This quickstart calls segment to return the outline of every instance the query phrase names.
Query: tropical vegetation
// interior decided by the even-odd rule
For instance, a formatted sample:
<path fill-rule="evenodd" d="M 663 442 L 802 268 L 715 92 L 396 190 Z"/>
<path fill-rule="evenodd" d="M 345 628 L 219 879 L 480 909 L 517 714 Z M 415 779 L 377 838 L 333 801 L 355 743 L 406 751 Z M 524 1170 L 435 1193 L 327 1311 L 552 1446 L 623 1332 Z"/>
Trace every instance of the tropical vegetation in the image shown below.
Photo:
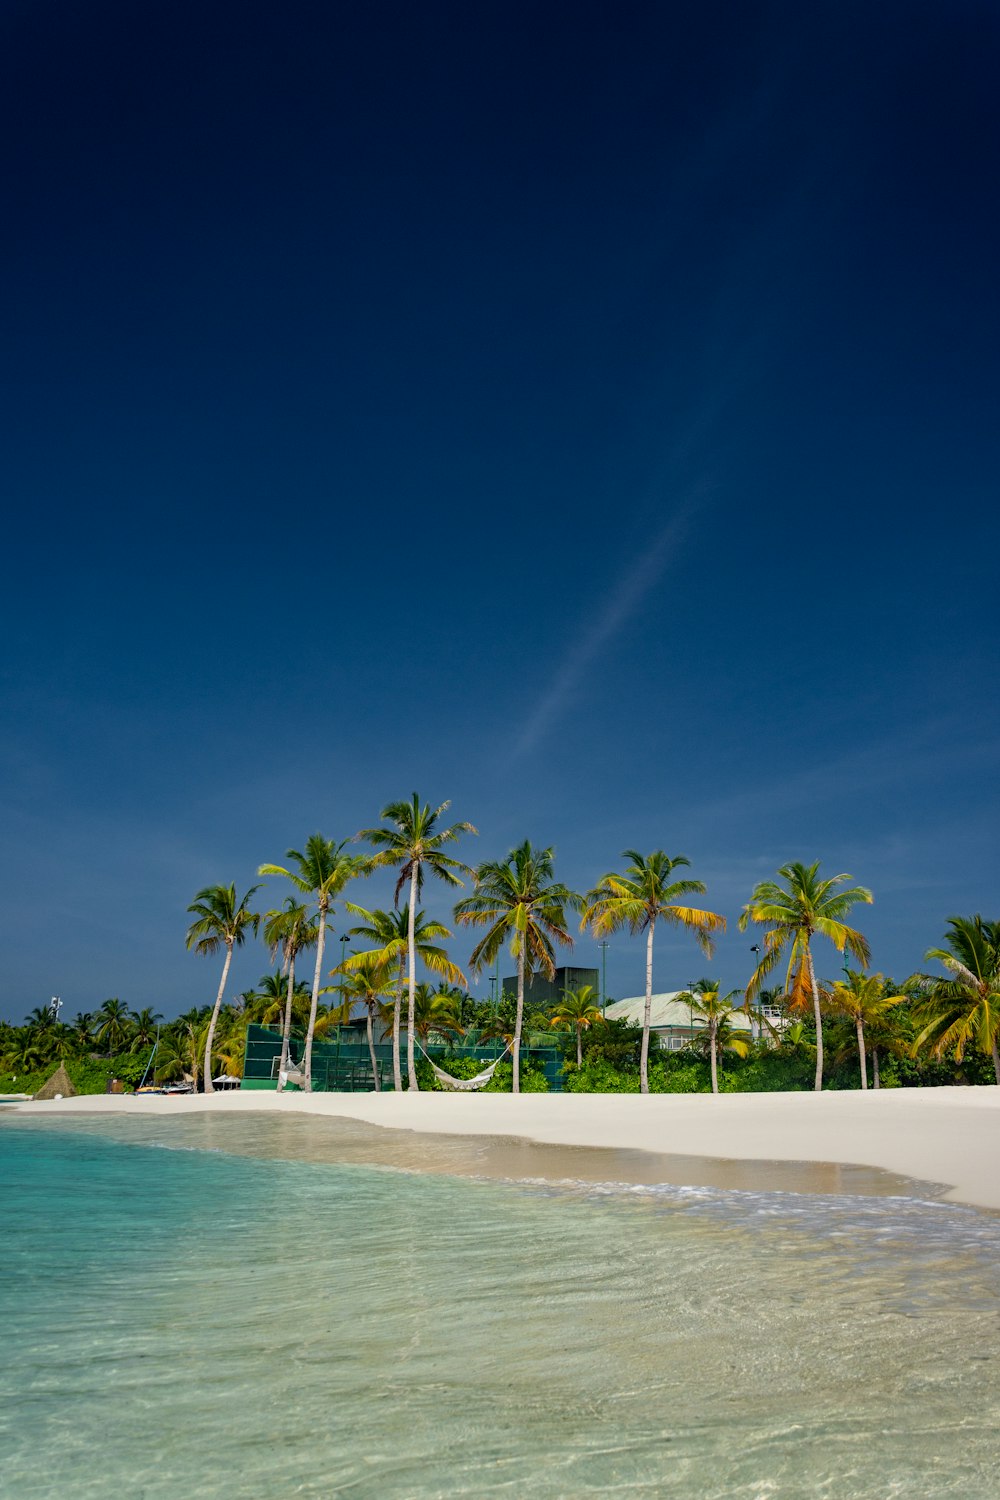
<path fill-rule="evenodd" d="M 626 850 L 624 870 L 607 872 L 583 895 L 556 877 L 554 849 L 522 841 L 503 858 L 468 868 L 450 850 L 475 830 L 469 822 L 446 823 L 447 801 L 436 806 L 413 797 L 384 806 L 380 823 L 338 842 L 316 833 L 280 864 L 261 864 L 258 874 L 290 883 L 293 892 L 263 911 L 256 910 L 257 885 L 239 896 L 235 882 L 203 886 L 188 908 L 187 947 L 200 956 L 222 955 L 221 977 L 212 997 L 170 1019 L 115 995 L 63 1022 L 56 1006 L 35 1006 L 20 1026 L 0 1021 L 0 1091 L 32 1093 L 62 1064 L 79 1091 L 176 1083 L 210 1092 L 220 1081 L 244 1078 L 249 1027 L 260 1026 L 279 1078 L 314 1086 L 314 1045 L 322 1045 L 319 1086 L 340 1086 L 328 1058 L 367 1055 L 359 1087 L 442 1088 L 428 1056 L 443 1073 L 471 1079 L 491 1057 L 496 1065 L 487 1089 L 705 1093 L 1000 1083 L 1000 923 L 978 915 L 949 917 L 942 942 L 925 953 L 926 970 L 899 982 L 869 968 L 869 944 L 852 917 L 873 895 L 846 874 L 821 875 L 819 863 L 789 863 L 755 886 L 739 917 L 740 930 L 759 929 L 755 966 L 744 989 L 725 992 L 718 978 L 703 977 L 676 996 L 688 1009 L 688 1025 L 675 1028 L 670 1051 L 652 1033 L 654 932 L 665 924 L 689 933 L 708 956 L 727 922 L 721 913 L 688 904 L 705 884 L 686 875 L 686 856 Z M 585 983 L 555 991 L 556 954 L 573 948 L 570 918 L 597 939 L 623 932 L 644 938 L 645 990 L 633 1021 L 605 1015 L 607 997 Z M 427 875 L 446 890 L 473 884 L 453 905 L 456 927 L 475 935 L 467 966 L 478 977 L 509 952 L 516 974 L 484 1002 L 470 994 L 447 922 L 419 906 Z M 273 966 L 252 988 L 226 999 L 235 952 L 261 936 Z M 394 899 L 385 909 L 362 905 L 345 894 L 383 867 L 396 871 Z M 324 977 L 325 942 L 338 907 L 354 923 L 341 937 L 341 962 Z M 818 937 L 852 960 L 830 979 L 820 973 Z M 316 950 L 311 986 L 296 971 L 304 951 Z"/>
<path fill-rule="evenodd" d="M 710 1059 L 711 1091 L 719 1093 L 718 1068 L 718 1055 L 720 1050 L 729 1050 L 741 1057 L 749 1056 L 750 1043 L 733 1030 L 733 1016 L 740 1007 L 735 1002 L 735 997 L 742 996 L 742 992 L 734 990 L 722 996 L 720 981 L 705 978 L 696 982 L 690 991 L 681 993 L 677 999 L 687 1003 L 693 1016 L 697 1015 L 704 1024 L 703 1035 L 692 1040 L 692 1048 L 700 1048 L 703 1039 Z"/>
<path fill-rule="evenodd" d="M 520 1051 L 524 1017 L 525 980 L 539 970 L 551 979 L 555 972 L 553 941 L 570 948 L 572 939 L 567 929 L 565 910 L 579 908 L 582 899 L 553 878 L 554 851 L 550 848 L 535 850 L 528 840 L 510 852 L 505 860 L 484 862 L 476 869 L 473 893 L 456 904 L 455 913 L 458 924 L 488 929 L 473 951 L 469 960 L 474 973 L 492 965 L 502 947 L 507 944 L 517 969 L 517 992 L 515 1024 L 511 1042 L 513 1093 L 520 1092 Z"/>
<path fill-rule="evenodd" d="M 410 801 L 391 802 L 380 812 L 381 824 L 360 832 L 357 837 L 368 841 L 376 851 L 368 859 L 367 868 L 394 867 L 399 871 L 394 896 L 397 905 L 402 888 L 409 881 L 408 956 L 407 1068 L 409 1089 L 419 1088 L 415 1065 L 416 948 L 415 919 L 424 879 L 427 872 L 452 888 L 463 884 L 457 872 L 469 873 L 468 867 L 446 853 L 445 848 L 464 834 L 476 834 L 477 830 L 469 822 L 459 822 L 447 827 L 440 825 L 441 816 L 451 805 L 447 800 L 435 809 L 422 803 L 415 791 Z"/>
<path fill-rule="evenodd" d="M 673 872 L 691 862 L 683 855 L 669 857 L 660 849 L 646 856 L 635 850 L 626 850 L 622 857 L 630 862 L 623 873 L 611 872 L 604 875 L 587 897 L 581 927 L 590 927 L 595 937 L 605 938 L 625 928 L 635 935 L 646 934 L 645 995 L 642 1045 L 640 1059 L 640 1091 L 649 1092 L 648 1064 L 653 974 L 653 940 L 658 921 L 683 927 L 692 932 L 707 957 L 712 955 L 711 933 L 726 929 L 725 918 L 715 913 L 693 908 L 678 901 L 679 897 L 706 892 L 703 882 L 689 878 L 673 879 Z"/>
<path fill-rule="evenodd" d="M 840 953 L 849 952 L 867 967 L 870 955 L 867 940 L 843 920 L 857 903 L 872 903 L 872 893 L 865 888 L 845 886 L 852 876 L 841 874 L 820 880 L 818 861 L 808 866 L 796 861 L 778 870 L 779 881 L 759 882 L 738 921 L 741 932 L 752 922 L 765 927 L 763 952 L 747 987 L 748 1000 L 759 990 L 765 977 L 775 968 L 787 948 L 788 956 L 785 989 L 792 1010 L 802 1010 L 812 1000 L 816 1037 L 815 1090 L 822 1090 L 824 1061 L 821 999 L 812 950 L 812 940 L 817 934 L 826 937 Z"/>
<path fill-rule="evenodd" d="M 316 957 L 302 1071 L 306 1092 L 312 1088 L 311 1065 L 313 1040 L 318 1013 L 320 986 L 328 920 L 334 909 L 334 897 L 338 896 L 350 880 L 367 871 L 366 863 L 360 856 L 345 853 L 346 840 L 338 844 L 316 833 L 307 840 L 305 852 L 289 849 L 286 856 L 292 863 L 292 869 L 275 864 L 262 864 L 257 872 L 261 875 L 282 877 L 291 882 L 296 891 L 309 897 L 316 909 L 315 924 Z"/>

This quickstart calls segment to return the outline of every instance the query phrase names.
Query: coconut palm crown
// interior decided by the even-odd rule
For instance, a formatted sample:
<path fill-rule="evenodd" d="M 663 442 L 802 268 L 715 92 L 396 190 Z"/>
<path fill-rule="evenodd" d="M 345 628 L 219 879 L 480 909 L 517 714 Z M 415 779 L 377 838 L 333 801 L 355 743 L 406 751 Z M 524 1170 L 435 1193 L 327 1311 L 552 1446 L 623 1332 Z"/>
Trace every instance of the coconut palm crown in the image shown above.
<path fill-rule="evenodd" d="M 718 1050 L 724 1048 L 744 1058 L 750 1050 L 746 1039 L 735 1035 L 732 1028 L 732 1016 L 738 1008 L 734 1003 L 737 995 L 742 996 L 742 991 L 734 990 L 722 995 L 720 981 L 703 978 L 695 983 L 689 991 L 682 992 L 677 998 L 688 1005 L 693 1016 L 697 1015 L 705 1024 L 707 1030 L 712 1093 L 718 1095 Z"/>
<path fill-rule="evenodd" d="M 249 910 L 249 904 L 259 887 L 251 887 L 241 899 L 237 900 L 235 884 L 225 885 L 220 884 L 207 887 L 198 892 L 193 903 L 186 910 L 196 918 L 187 931 L 187 948 L 205 956 L 215 954 L 221 947 L 226 951 L 221 980 L 206 1034 L 204 1057 L 204 1091 L 213 1093 L 211 1055 L 215 1030 L 232 959 L 234 948 L 242 946 L 249 934 L 257 934 L 261 916 Z"/>
<path fill-rule="evenodd" d="M 927 996 L 918 1007 L 918 1020 L 923 1026 L 914 1044 L 914 1052 L 928 1046 L 937 1057 L 953 1049 L 956 1060 L 961 1061 L 967 1046 L 971 1044 L 992 1058 L 996 1082 L 1000 1083 L 1000 923 L 986 921 L 978 914 L 970 918 L 954 917 L 949 919 L 945 947 L 929 949 L 925 957 L 945 967 L 946 977 L 930 977 Z"/>
<path fill-rule="evenodd" d="M 575 991 L 567 989 L 560 998 L 550 1018 L 550 1026 L 575 1031 L 577 1068 L 582 1068 L 582 1034 L 584 1030 L 601 1023 L 604 1017 L 597 1002 L 593 985 L 585 984 Z"/>
<path fill-rule="evenodd" d="M 129 1036 L 132 1026 L 132 1016 L 127 1004 L 116 997 L 104 1001 L 97 1014 L 97 1022 L 96 1039 L 107 1046 L 109 1056 L 123 1046 Z M 44 1025 L 51 1028 L 55 1025 L 50 1018 Z"/>
<path fill-rule="evenodd" d="M 519 1058 L 523 1018 L 525 980 L 539 970 L 551 978 L 555 971 L 553 941 L 571 948 L 573 940 L 566 928 L 566 909 L 579 910 L 583 900 L 563 884 L 553 879 L 554 849 L 535 850 L 527 840 L 501 861 L 487 862 L 476 868 L 473 894 L 459 901 L 455 908 L 456 920 L 463 926 L 485 927 L 489 929 L 471 953 L 470 966 L 477 973 L 490 966 L 506 943 L 517 966 L 517 1009 L 512 1047 L 513 1092 L 520 1092 Z"/>
<path fill-rule="evenodd" d="M 264 864 L 259 867 L 259 874 L 287 878 L 296 890 L 311 897 L 316 907 L 317 938 L 316 943 L 317 952 L 313 980 L 309 1021 L 307 1028 L 302 1068 L 305 1091 L 312 1091 L 311 1063 L 327 927 L 327 919 L 333 908 L 333 901 L 351 880 L 368 872 L 368 862 L 362 856 L 345 853 L 347 840 L 338 844 L 316 833 L 307 840 L 304 853 L 290 848 L 285 857 L 292 862 L 293 868 L 272 864 Z"/>
<path fill-rule="evenodd" d="M 581 927 L 590 927 L 596 938 L 606 937 L 624 928 L 636 935 L 646 932 L 646 978 L 643 1032 L 640 1059 L 640 1090 L 648 1094 L 648 1062 L 653 973 L 653 942 L 656 925 L 660 921 L 690 930 L 707 956 L 712 954 L 712 933 L 725 929 L 726 923 L 724 916 L 679 903 L 678 897 L 706 892 L 703 882 L 687 878 L 673 879 L 673 871 L 691 864 L 684 855 L 670 857 L 659 849 L 646 856 L 635 850 L 625 850 L 622 857 L 630 862 L 623 873 L 613 872 L 604 875 L 587 897 Z"/>
<path fill-rule="evenodd" d="M 868 1089 L 866 1027 L 876 1027 L 895 1007 L 909 999 L 907 995 L 893 992 L 881 973 L 867 975 L 863 972 L 847 969 L 844 980 L 838 980 L 829 992 L 830 1007 L 855 1024 L 862 1091 Z"/>
<path fill-rule="evenodd" d="M 818 934 L 827 938 L 839 952 L 849 952 L 866 968 L 870 957 L 867 939 L 844 921 L 856 904 L 872 904 L 872 892 L 860 886 L 845 886 L 853 877 L 844 873 L 823 879 L 819 878 L 819 860 L 808 866 L 796 861 L 782 866 L 777 873 L 784 885 L 774 881 L 759 882 L 739 918 L 739 929 L 745 932 L 750 921 L 765 928 L 764 951 L 747 987 L 748 999 L 757 993 L 765 977 L 776 967 L 787 948 L 788 960 L 785 987 L 792 1008 L 803 1009 L 812 998 L 817 1035 L 815 1090 L 822 1089 L 823 1067 L 823 1048 L 820 992 L 811 949 L 812 938 Z"/>
<path fill-rule="evenodd" d="M 383 825 L 360 831 L 356 838 L 366 840 L 376 851 L 369 861 L 372 867 L 397 867 L 399 872 L 394 895 L 396 905 L 405 882 L 410 882 L 408 950 L 409 955 L 407 1057 L 408 1085 L 411 1090 L 419 1089 L 415 1068 L 414 1025 L 416 974 L 414 923 L 425 871 L 451 886 L 463 886 L 459 872 L 469 874 L 468 867 L 445 853 L 445 847 L 456 842 L 464 834 L 477 834 L 472 823 L 459 822 L 446 827 L 439 821 L 450 805 L 448 800 L 435 808 L 421 802 L 415 791 L 410 800 L 387 804 L 379 813 Z"/>

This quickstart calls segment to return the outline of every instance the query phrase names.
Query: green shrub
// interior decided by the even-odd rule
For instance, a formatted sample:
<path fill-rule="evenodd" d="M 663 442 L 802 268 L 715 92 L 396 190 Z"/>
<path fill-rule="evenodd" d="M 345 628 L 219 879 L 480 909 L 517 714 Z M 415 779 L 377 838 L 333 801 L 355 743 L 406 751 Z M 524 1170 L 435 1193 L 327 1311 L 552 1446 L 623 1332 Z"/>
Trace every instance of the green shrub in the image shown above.
<path fill-rule="evenodd" d="M 591 1058 L 585 1057 L 583 1068 L 577 1069 L 575 1063 L 568 1065 L 564 1072 L 564 1090 L 568 1092 L 619 1093 L 637 1093 L 639 1089 L 639 1072 L 616 1068 L 609 1060 L 601 1056 Z"/>
<path fill-rule="evenodd" d="M 651 1063 L 649 1070 L 649 1088 L 651 1093 L 705 1093 L 711 1091 L 710 1071 L 707 1064 L 689 1055 L 677 1054 L 683 1060 L 683 1064 L 664 1067 L 657 1061 Z M 720 1088 L 723 1083 L 720 1076 Z"/>

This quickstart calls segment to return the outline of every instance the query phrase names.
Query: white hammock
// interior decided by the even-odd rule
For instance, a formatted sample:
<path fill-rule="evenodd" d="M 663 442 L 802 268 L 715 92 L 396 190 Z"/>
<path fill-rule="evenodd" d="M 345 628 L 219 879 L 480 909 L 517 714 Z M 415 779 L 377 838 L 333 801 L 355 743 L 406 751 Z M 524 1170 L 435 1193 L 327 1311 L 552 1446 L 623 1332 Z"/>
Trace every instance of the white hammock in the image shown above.
<path fill-rule="evenodd" d="M 302 1087 L 305 1083 L 305 1076 L 300 1066 L 289 1059 L 286 1068 L 279 1070 L 279 1080 L 283 1088 L 289 1083 Z"/>
<path fill-rule="evenodd" d="M 461 1079 L 437 1067 L 424 1048 L 420 1048 L 431 1067 L 435 1076 L 447 1091 L 478 1091 L 490 1082 L 497 1067 L 511 1047 L 509 1043 L 502 1053 L 482 1071 L 469 1079 Z"/>

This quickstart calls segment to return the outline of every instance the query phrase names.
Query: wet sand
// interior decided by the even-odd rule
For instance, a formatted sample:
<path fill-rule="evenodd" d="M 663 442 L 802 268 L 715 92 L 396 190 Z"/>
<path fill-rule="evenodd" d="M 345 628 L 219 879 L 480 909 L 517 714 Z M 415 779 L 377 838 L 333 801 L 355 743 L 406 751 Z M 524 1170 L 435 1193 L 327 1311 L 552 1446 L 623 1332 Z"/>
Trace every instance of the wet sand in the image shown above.
<path fill-rule="evenodd" d="M 236 1091 L 208 1096 L 92 1096 L 11 1106 L 19 1117 L 64 1123 L 109 1117 L 154 1123 L 161 1132 L 168 1116 L 179 1133 L 188 1119 L 243 1122 L 219 1149 L 305 1160 L 348 1160 L 409 1170 L 509 1178 L 668 1184 L 737 1189 L 939 1197 L 1000 1210 L 1000 1088 L 952 1088 L 849 1093 L 700 1096 L 368 1094 L 284 1094 Z M 254 1116 L 283 1127 L 255 1133 Z"/>
<path fill-rule="evenodd" d="M 139 1144 L 169 1144 L 176 1148 L 215 1150 L 234 1155 L 303 1162 L 373 1166 L 403 1171 L 504 1180 L 582 1183 L 663 1184 L 736 1190 L 938 1198 L 945 1188 L 863 1165 L 793 1161 L 732 1160 L 611 1147 L 549 1144 L 518 1137 L 453 1135 L 387 1128 L 333 1115 L 285 1115 L 263 1110 L 236 1118 L 208 1108 L 166 1120 L 163 1114 L 143 1117 L 121 1111 L 73 1111 L 71 1115 L 32 1115 L 31 1127 L 75 1130 Z"/>

